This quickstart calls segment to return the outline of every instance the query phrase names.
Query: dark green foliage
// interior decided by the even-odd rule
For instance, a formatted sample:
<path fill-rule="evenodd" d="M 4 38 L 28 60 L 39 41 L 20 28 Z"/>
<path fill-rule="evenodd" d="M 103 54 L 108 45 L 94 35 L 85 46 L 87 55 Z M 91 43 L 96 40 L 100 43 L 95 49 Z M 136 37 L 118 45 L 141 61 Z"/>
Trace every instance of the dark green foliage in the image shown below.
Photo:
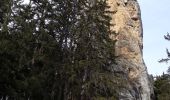
<path fill-rule="evenodd" d="M 113 34 L 110 30 L 110 18 L 107 9 L 108 8 L 106 1 L 100 0 L 102 1 L 76 0 L 32 0 L 27 4 L 23 4 L 21 0 L 12 0 L 7 2 L 3 1 L 0 5 L 4 5 L 8 4 L 7 10 L 2 13 L 8 13 L 0 16 L 1 27 L 0 34 L 0 99 L 4 100 L 7 98 L 10 100 L 82 100 L 102 100 L 113 99 L 111 100 L 117 99 L 121 78 L 115 75 L 114 70 L 114 50 L 114 45 L 115 41 L 111 40 L 109 36 Z M 0 9 L 4 9 L 2 6 Z"/>
<path fill-rule="evenodd" d="M 164 74 L 155 78 L 157 79 L 155 80 L 154 84 L 155 90 L 154 88 L 155 92 L 155 95 L 157 99 L 158 100 L 170 100 L 170 94 L 169 96 L 170 92 L 170 87 L 169 89 L 170 83 L 170 75 L 166 74 Z"/>
<path fill-rule="evenodd" d="M 160 63 L 164 62 L 168 63 L 168 62 L 170 59 L 170 53 L 168 49 L 166 49 L 167 57 L 160 60 L 159 61 Z M 170 41 L 170 36 L 168 32 L 167 35 L 164 35 L 165 40 L 166 40 Z"/>
<path fill-rule="evenodd" d="M 159 100 L 170 100 L 170 87 L 169 89 L 170 85 L 170 69 L 169 67 L 167 71 L 169 73 L 167 74 L 162 73 L 164 74 L 155 78 L 157 79 L 154 81 L 155 90 L 154 88 L 156 99 Z M 168 49 L 166 49 L 167 57 L 163 59 L 162 59 L 158 62 L 162 63 L 163 62 L 169 63 L 168 62 L 170 59 L 170 53 Z M 167 35 L 164 36 L 165 39 L 169 41 L 170 40 L 170 36 L 168 32 Z"/>

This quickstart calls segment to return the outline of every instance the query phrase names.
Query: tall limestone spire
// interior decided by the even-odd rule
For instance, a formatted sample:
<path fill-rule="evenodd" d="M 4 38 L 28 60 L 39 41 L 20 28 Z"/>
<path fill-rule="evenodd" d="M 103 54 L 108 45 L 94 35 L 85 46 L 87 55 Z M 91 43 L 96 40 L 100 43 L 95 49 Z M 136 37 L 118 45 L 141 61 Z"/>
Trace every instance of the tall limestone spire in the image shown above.
<path fill-rule="evenodd" d="M 123 67 L 128 76 L 129 82 L 129 90 L 123 90 L 120 94 L 120 100 L 151 100 L 151 90 L 150 88 L 147 70 L 145 64 L 143 60 L 142 52 L 143 46 L 143 33 L 141 17 L 140 10 L 137 0 L 109 0 L 107 1 L 110 7 L 109 10 L 115 12 L 111 15 L 112 19 L 111 23 L 115 26 L 111 27 L 111 30 L 116 32 L 116 38 L 118 40 L 116 44 L 116 53 L 118 57 L 117 62 L 119 66 Z M 115 39 L 115 37 L 110 36 Z"/>

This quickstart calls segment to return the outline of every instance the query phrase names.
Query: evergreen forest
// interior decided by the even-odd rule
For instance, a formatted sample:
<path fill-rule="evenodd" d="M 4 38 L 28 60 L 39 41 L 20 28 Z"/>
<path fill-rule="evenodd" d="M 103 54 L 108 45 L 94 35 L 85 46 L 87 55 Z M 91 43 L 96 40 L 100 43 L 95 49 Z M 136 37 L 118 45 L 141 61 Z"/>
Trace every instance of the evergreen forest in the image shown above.
<path fill-rule="evenodd" d="M 121 85 L 121 79 L 117 73 L 112 70 L 118 66 L 114 66 L 114 60 L 115 56 L 114 51 L 114 47 L 115 41 L 108 36 L 115 34 L 110 29 L 111 24 L 110 23 L 111 18 L 108 14 L 113 13 L 106 10 L 110 7 L 106 4 L 106 0 L 30 0 L 28 4 L 21 0 L 0 0 L 0 100 L 103 100 L 107 99 L 116 100 Z"/>
<path fill-rule="evenodd" d="M 110 38 L 110 36 L 116 36 L 116 34 L 109 28 L 113 26 L 110 22 L 113 18 L 109 15 L 114 12 L 108 10 L 107 0 L 31 0 L 27 3 L 22 0 L 0 0 L 0 100 L 119 100 L 119 94 L 122 89 L 127 89 L 127 73 L 124 73 L 120 67 L 116 65 L 115 58 L 116 60 L 115 47 L 116 40 Z M 154 89 L 154 100 L 170 100 L 170 67 L 167 74 L 150 78 Z M 167 58 L 161 60 L 158 62 L 168 62 L 170 59 L 170 53 L 167 48 Z M 168 34 L 164 36 L 166 40 L 170 41 L 170 35 Z"/>

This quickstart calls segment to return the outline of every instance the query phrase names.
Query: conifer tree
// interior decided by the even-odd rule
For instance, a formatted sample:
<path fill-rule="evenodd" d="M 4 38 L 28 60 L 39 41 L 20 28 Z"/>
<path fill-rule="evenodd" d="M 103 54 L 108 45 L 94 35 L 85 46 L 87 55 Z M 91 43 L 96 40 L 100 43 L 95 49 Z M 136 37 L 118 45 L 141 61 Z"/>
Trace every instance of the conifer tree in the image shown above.
<path fill-rule="evenodd" d="M 38 99 L 47 100 L 92 100 L 109 99 L 113 100 L 118 98 L 119 78 L 114 71 L 115 66 L 114 65 L 114 42 L 109 35 L 114 34 L 110 29 L 110 22 L 111 18 L 107 15 L 112 12 L 107 11 L 108 7 L 105 0 L 57 0 L 32 0 L 27 4 L 23 4 L 21 0 L 11 0 L 9 13 L 7 17 L 1 16 L 0 20 L 3 26 L 2 27 L 4 31 L 1 30 L 0 32 L 6 32 L 7 36 L 1 40 L 0 49 L 1 58 L 0 59 L 0 75 L 0 99 L 4 100 L 7 98 L 17 100 L 40 100 Z M 3 24 L 6 17 L 7 19 L 5 24 Z M 6 35 L 1 34 L 1 38 Z"/>
<path fill-rule="evenodd" d="M 170 94 L 170 89 L 168 88 L 170 85 L 170 72 L 169 74 L 170 70 L 170 66 L 167 71 L 169 73 L 165 74 L 164 73 L 160 76 L 157 76 L 154 82 L 155 89 L 154 89 L 156 97 L 156 100 L 169 100 L 170 99 L 169 92 Z M 161 63 L 165 62 L 168 63 L 170 59 L 170 53 L 168 49 L 166 49 L 167 57 L 160 60 L 159 62 Z M 170 41 L 170 36 L 168 32 L 167 35 L 164 35 L 165 40 L 166 40 Z"/>

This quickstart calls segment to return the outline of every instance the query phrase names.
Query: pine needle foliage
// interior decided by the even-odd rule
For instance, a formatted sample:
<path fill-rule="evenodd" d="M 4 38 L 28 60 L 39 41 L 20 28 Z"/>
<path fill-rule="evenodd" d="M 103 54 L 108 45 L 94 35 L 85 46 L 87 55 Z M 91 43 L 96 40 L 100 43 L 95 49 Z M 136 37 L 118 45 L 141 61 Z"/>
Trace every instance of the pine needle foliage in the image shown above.
<path fill-rule="evenodd" d="M 107 15 L 112 12 L 107 11 L 108 6 L 105 0 L 30 0 L 28 4 L 24 4 L 22 0 L 2 0 L 0 4 L 0 14 L 3 9 L 6 9 L 0 17 L 0 93 L 0 99 L 3 100 L 71 100 L 114 100 L 118 99 L 118 93 L 122 79 L 116 75 L 113 69 L 115 69 L 115 56 L 114 52 L 115 42 L 109 36 L 115 33 L 110 31 L 110 23 L 111 17 Z"/>
<path fill-rule="evenodd" d="M 160 76 L 157 76 L 154 82 L 155 89 L 154 87 L 154 89 L 156 97 L 156 100 L 169 100 L 170 98 L 169 93 L 170 95 L 170 88 L 169 90 L 170 82 L 170 66 L 167 71 L 167 74 L 162 73 L 164 74 Z M 170 59 L 170 53 L 168 49 L 166 49 L 167 57 L 160 60 L 159 61 L 160 63 L 164 63 L 164 62 L 168 63 Z M 168 32 L 166 35 L 164 35 L 165 40 L 170 41 L 170 36 Z"/>

